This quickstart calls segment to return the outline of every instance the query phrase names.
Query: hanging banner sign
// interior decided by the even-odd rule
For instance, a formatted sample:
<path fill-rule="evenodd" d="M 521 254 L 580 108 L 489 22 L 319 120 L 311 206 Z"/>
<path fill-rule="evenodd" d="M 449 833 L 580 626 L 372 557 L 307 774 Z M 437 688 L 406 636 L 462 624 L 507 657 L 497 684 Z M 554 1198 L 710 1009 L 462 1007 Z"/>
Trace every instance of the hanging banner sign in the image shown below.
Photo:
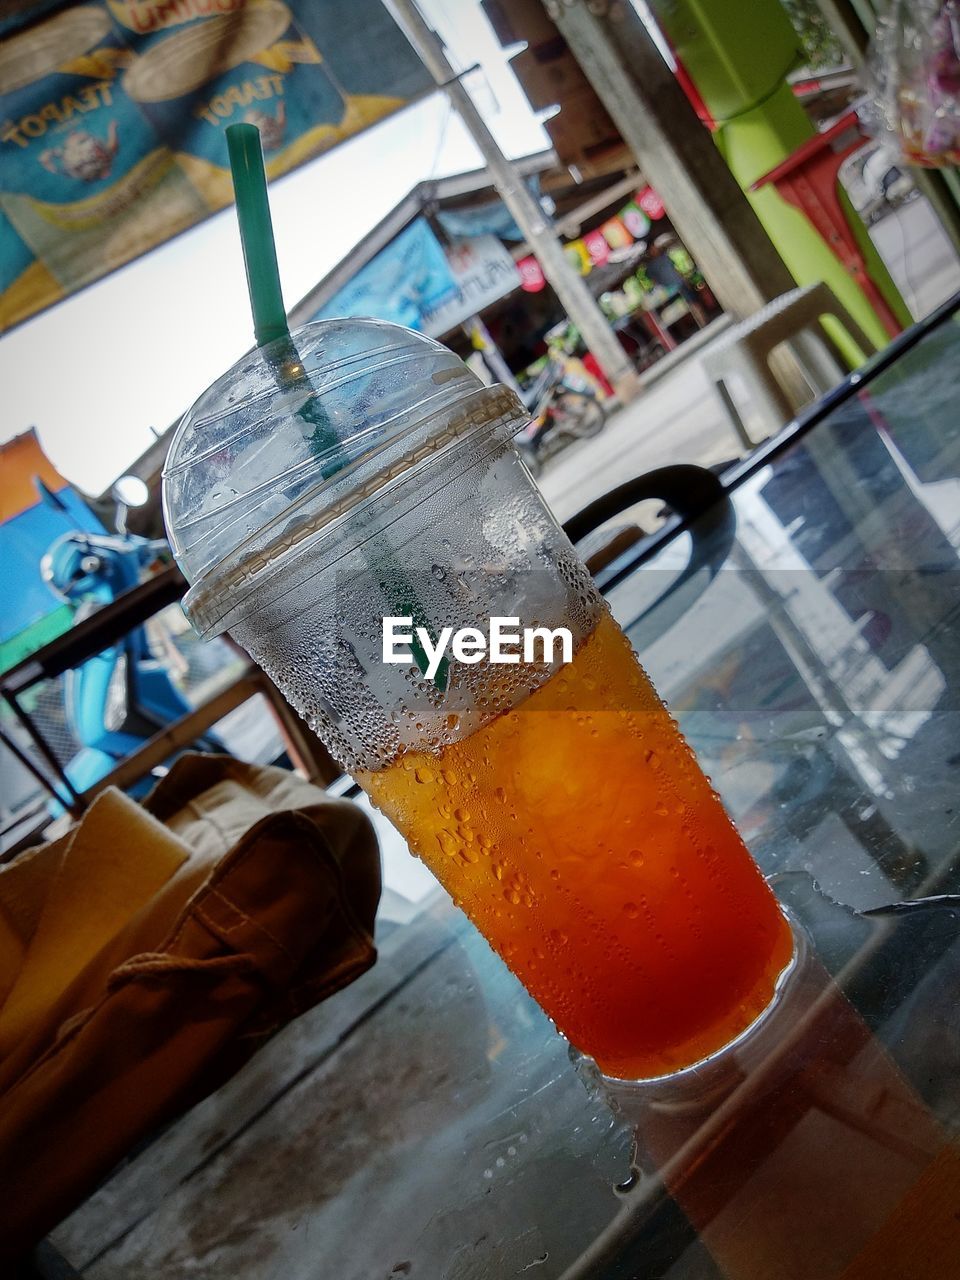
<path fill-rule="evenodd" d="M 540 292 L 546 287 L 546 280 L 539 262 L 532 254 L 518 261 L 516 265 L 520 275 L 521 289 L 528 292 Z"/>
<path fill-rule="evenodd" d="M 583 240 L 577 239 L 564 245 L 563 250 L 571 265 L 582 275 L 588 275 L 591 269 L 591 261 L 589 252 Z"/>
<path fill-rule="evenodd" d="M 434 309 L 424 308 L 423 330 L 428 336 L 439 337 L 514 290 L 521 284 L 521 275 L 511 255 L 499 239 L 490 234 L 471 238 L 446 247 L 445 253 L 454 284 L 452 295 Z"/>
<path fill-rule="evenodd" d="M 620 216 L 616 216 L 601 225 L 600 230 L 607 244 L 611 250 L 617 250 L 629 247 L 633 242 L 633 237 L 624 224 Z"/>
<path fill-rule="evenodd" d="M 609 260 L 610 248 L 601 230 L 598 229 L 584 234 L 583 240 L 588 252 L 592 266 L 599 266 L 604 264 Z"/>
<path fill-rule="evenodd" d="M 619 216 L 631 236 L 638 240 L 644 238 L 650 227 L 650 220 L 635 202 L 631 202 L 621 210 Z"/>
<path fill-rule="evenodd" d="M 377 318 L 417 330 L 423 330 L 426 317 L 457 296 L 457 285 L 443 248 L 424 217 L 414 220 L 361 269 L 310 318 L 315 319 L 351 316 Z"/>
<path fill-rule="evenodd" d="M 652 187 L 648 186 L 637 195 L 636 202 L 640 208 L 652 221 L 657 221 L 665 216 L 665 207 L 658 193 Z"/>
<path fill-rule="evenodd" d="M 10 18 L 0 45 L 0 331 L 9 328 L 169 239 L 233 201 L 224 129 L 233 122 L 251 122 L 260 129 L 269 177 L 282 175 L 408 104 L 431 84 L 412 48 L 379 0 L 170 0 L 89 0 L 29 22 Z"/>

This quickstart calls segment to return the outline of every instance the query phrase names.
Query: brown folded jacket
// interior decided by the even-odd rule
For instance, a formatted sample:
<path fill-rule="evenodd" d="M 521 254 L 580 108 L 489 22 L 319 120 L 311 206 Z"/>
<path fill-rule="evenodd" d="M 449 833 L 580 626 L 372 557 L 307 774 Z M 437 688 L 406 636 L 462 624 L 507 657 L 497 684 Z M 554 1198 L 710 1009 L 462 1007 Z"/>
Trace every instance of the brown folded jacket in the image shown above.
<path fill-rule="evenodd" d="M 81 1202 L 135 1143 L 216 1088 L 287 1021 L 350 982 L 376 959 L 371 934 L 380 891 L 379 857 L 373 828 L 360 808 L 326 794 L 285 771 L 245 765 L 227 757 L 184 755 L 140 807 L 116 791 L 105 791 L 66 837 L 25 854 L 0 873 L 0 1257 L 17 1256 Z"/>

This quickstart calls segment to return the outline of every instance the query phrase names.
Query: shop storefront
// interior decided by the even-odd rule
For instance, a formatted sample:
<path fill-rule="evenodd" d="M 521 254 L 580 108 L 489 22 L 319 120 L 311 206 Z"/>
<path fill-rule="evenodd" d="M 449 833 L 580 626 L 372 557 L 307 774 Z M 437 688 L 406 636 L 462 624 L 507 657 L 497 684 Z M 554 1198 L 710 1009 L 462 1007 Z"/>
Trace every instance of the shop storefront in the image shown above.
<path fill-rule="evenodd" d="M 522 385 L 536 375 L 550 348 L 583 360 L 600 393 L 610 390 L 500 198 L 481 171 L 421 185 L 292 311 L 294 323 L 340 315 L 371 315 L 415 328 L 437 338 L 466 357 L 477 351 L 497 378 L 507 369 Z M 570 264 L 582 275 L 639 371 L 647 368 L 719 315 L 719 308 L 694 261 L 673 230 L 658 193 L 634 171 L 614 173 L 577 185 L 549 153 L 520 162 L 524 176 L 557 226 Z"/>

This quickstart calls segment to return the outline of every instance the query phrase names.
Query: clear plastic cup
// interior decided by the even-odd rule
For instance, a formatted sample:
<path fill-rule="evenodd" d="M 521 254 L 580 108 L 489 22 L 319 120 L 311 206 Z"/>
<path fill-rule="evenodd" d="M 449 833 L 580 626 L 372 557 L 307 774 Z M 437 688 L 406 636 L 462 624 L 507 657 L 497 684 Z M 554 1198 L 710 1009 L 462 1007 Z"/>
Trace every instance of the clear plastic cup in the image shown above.
<path fill-rule="evenodd" d="M 245 357 L 190 408 L 173 439 L 164 474 L 164 514 L 174 553 L 189 583 L 184 609 L 202 636 L 230 631 L 402 833 L 570 1040 L 612 1076 L 644 1079 L 688 1067 L 739 1035 L 766 1007 L 793 949 L 790 930 L 769 889 L 510 441 L 527 416 L 512 390 L 484 386 L 456 356 L 433 340 L 372 319 L 315 323 Z M 533 631 L 533 648 L 507 663 L 449 657 L 431 669 L 415 643 L 413 661 L 385 662 L 384 619 L 407 617 L 433 648 L 446 626 L 489 635 L 492 617 L 518 620 L 507 632 Z M 572 661 L 545 635 L 564 628 L 570 632 Z"/>

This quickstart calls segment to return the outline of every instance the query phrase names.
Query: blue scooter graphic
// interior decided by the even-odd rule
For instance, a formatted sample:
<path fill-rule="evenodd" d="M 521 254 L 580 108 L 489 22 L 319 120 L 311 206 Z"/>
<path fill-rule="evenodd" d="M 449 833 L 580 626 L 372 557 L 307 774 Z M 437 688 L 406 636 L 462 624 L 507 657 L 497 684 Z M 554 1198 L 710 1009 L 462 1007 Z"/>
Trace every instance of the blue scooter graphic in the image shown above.
<path fill-rule="evenodd" d="M 81 792 L 102 778 L 161 729 L 191 710 L 162 663 L 153 656 L 144 627 L 137 627 L 119 642 L 66 674 L 64 690 L 66 719 L 81 748 L 65 767 L 65 773 L 76 790 Z M 77 622 L 139 583 L 146 568 L 168 549 L 164 540 L 148 540 L 126 531 L 126 509 L 147 499 L 133 486 L 134 477 L 125 477 L 113 487 L 118 504 L 118 534 L 90 533 L 75 529 L 57 538 L 41 560 L 41 576 L 55 596 L 75 606 Z M 154 783 L 148 776 L 129 790 L 132 795 L 144 795 Z M 197 745 L 207 750 L 224 750 L 214 738 L 208 737 Z M 66 511 L 49 490 L 43 496 Z M 52 811 L 61 811 L 54 801 Z"/>

